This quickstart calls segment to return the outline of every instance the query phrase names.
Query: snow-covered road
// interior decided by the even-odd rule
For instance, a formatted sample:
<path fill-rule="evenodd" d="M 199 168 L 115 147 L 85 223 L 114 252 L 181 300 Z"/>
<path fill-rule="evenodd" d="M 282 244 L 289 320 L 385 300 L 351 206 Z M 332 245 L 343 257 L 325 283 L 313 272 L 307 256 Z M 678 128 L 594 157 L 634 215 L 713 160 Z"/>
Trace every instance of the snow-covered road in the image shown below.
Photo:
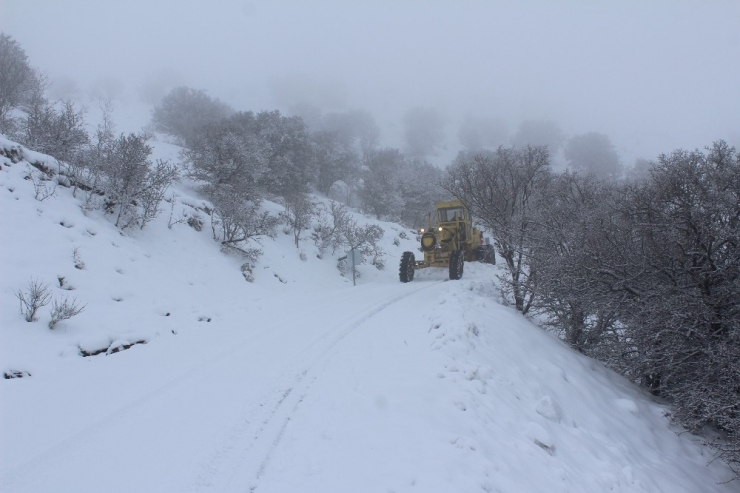
<path fill-rule="evenodd" d="M 179 334 L 160 345 L 150 344 L 118 355 L 89 357 L 91 368 L 67 367 L 3 405 L 6 417 L 17 417 L 4 427 L 9 462 L 2 480 L 3 491 L 24 492 L 64 491 L 327 492 L 561 491 L 566 492 L 623 491 L 667 492 L 736 491 L 732 485 L 716 485 L 726 470 L 705 466 L 712 458 L 688 436 L 671 432 L 661 406 L 599 365 L 574 353 L 492 300 L 491 266 L 470 265 L 462 282 L 444 281 L 441 273 L 424 273 L 411 284 L 391 282 L 317 292 L 293 292 L 289 306 L 274 298 L 259 301 L 268 317 L 244 318 L 242 328 L 213 324 L 209 334 Z"/>
<path fill-rule="evenodd" d="M 263 301 L 260 308 L 271 316 L 258 318 L 259 327 L 232 338 L 237 331 L 225 330 L 222 338 L 217 330 L 195 345 L 183 334 L 155 351 L 139 350 L 137 369 L 120 374 L 122 367 L 104 364 L 115 360 L 101 355 L 100 368 L 80 373 L 77 368 L 61 370 L 44 382 L 45 386 L 5 404 L 6 417 L 17 416 L 11 429 L 4 430 L 16 446 L 8 455 L 10 465 L 3 482 L 13 491 L 48 491 L 49 484 L 61 491 L 71 491 L 81 484 L 107 491 L 240 491 L 261 483 L 274 484 L 276 471 L 285 467 L 278 448 L 303 436 L 302 424 L 316 422 L 316 404 L 363 394 L 356 374 L 366 375 L 378 392 L 367 404 L 373 413 L 391 413 L 383 383 L 397 385 L 398 374 L 427 366 L 417 360 L 430 352 L 422 339 L 427 330 L 423 317 L 408 317 L 409 313 L 423 314 L 445 284 L 435 279 L 409 284 L 372 285 L 332 292 L 307 295 L 285 307 L 284 300 Z M 337 450 L 339 456 L 355 454 L 358 468 L 367 469 L 360 441 L 353 448 Z M 363 416 L 344 415 L 350 429 L 368 428 Z M 325 386 L 326 375 L 343 376 L 344 387 Z M 104 380 L 116 382 L 101 389 L 98 384 Z M 90 402 L 104 401 L 95 409 L 90 409 Z M 244 328 L 252 325 L 249 317 L 244 318 Z"/>

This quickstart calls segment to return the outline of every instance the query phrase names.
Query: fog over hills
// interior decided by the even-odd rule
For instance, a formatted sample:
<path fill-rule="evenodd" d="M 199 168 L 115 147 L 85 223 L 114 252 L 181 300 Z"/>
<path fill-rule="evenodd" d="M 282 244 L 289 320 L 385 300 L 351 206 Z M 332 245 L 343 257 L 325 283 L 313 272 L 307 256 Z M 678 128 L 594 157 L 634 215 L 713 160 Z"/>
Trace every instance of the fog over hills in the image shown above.
<path fill-rule="evenodd" d="M 444 138 L 426 158 L 445 166 L 461 147 L 457 132 L 467 118 L 489 118 L 502 122 L 508 144 L 523 120 L 556 121 L 566 136 L 596 132 L 608 135 L 626 167 L 637 158 L 651 158 L 674 149 L 702 147 L 721 137 L 736 146 L 740 140 L 740 71 L 736 62 L 740 41 L 740 3 L 732 1 L 573 2 L 559 3 L 540 1 L 459 2 L 263 1 L 250 2 L 154 1 L 114 2 L 37 0 L 33 1 L 1 0 L 0 27 L 23 45 L 33 63 L 49 75 L 59 96 L 83 98 L 102 93 L 114 95 L 120 104 L 154 103 L 169 89 L 180 84 L 204 90 L 240 110 L 278 109 L 289 114 L 309 107 L 326 112 L 361 108 L 371 113 L 380 126 L 382 144 L 404 148 L 404 116 L 413 108 L 433 109 L 444 130 Z"/>

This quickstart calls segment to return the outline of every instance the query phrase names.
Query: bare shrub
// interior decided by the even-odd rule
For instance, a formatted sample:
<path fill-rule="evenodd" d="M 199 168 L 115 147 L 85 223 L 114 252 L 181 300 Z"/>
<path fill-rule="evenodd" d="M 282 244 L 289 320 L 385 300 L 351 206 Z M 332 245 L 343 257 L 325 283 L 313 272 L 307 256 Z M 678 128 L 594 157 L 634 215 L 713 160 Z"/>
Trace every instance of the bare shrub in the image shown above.
<path fill-rule="evenodd" d="M 43 201 L 56 195 L 57 182 L 49 179 L 48 175 L 42 172 L 30 168 L 29 166 L 28 176 L 32 183 L 34 188 L 34 196 L 36 200 Z"/>
<path fill-rule="evenodd" d="M 221 187 L 213 196 L 214 208 L 211 213 L 211 220 L 214 239 L 221 242 L 222 246 L 237 249 L 245 252 L 249 251 L 248 245 L 250 241 L 258 242 L 262 236 L 274 237 L 277 218 L 270 215 L 267 211 L 259 212 L 261 201 L 246 201 L 227 187 Z"/>
<path fill-rule="evenodd" d="M 346 206 L 337 202 L 331 201 L 328 211 L 325 207 L 319 208 L 317 212 L 318 216 L 318 223 L 313 229 L 311 236 L 315 244 L 319 249 L 319 258 L 323 258 L 323 252 L 331 245 L 333 254 L 341 245 L 342 241 L 340 232 L 346 225 L 350 219 Z"/>
<path fill-rule="evenodd" d="M 376 225 L 359 226 L 356 221 L 351 218 L 345 206 L 336 202 L 331 202 L 329 210 L 318 210 L 319 220 L 311 236 L 320 252 L 319 258 L 321 258 L 325 249 L 331 246 L 333 254 L 339 248 L 360 251 L 363 257 L 372 257 L 374 265 L 378 266 L 382 265 L 382 258 L 385 254 L 378 242 L 384 236 L 384 230 Z"/>
<path fill-rule="evenodd" d="M 76 298 L 69 299 L 66 295 L 61 301 L 55 299 L 52 305 L 51 314 L 51 319 L 49 323 L 49 329 L 53 330 L 56 324 L 64 320 L 67 320 L 77 315 L 83 311 L 86 305 L 79 306 Z"/>
<path fill-rule="evenodd" d="M 243 249 L 237 248 L 227 245 L 222 245 L 222 251 L 233 253 L 241 257 L 246 260 L 241 266 L 240 270 L 241 270 L 243 276 L 247 282 L 254 282 L 254 269 L 256 266 L 257 262 L 263 253 L 261 249 L 257 248 L 247 248 Z"/>
<path fill-rule="evenodd" d="M 26 146 L 40 152 L 53 156 L 60 161 L 68 162 L 80 152 L 90 141 L 85 127 L 84 110 L 77 109 L 72 101 L 67 101 L 52 103 L 44 96 L 48 83 L 45 76 L 39 76 L 34 81 L 30 98 L 24 109 L 27 115 L 20 123 L 18 138 Z"/>
<path fill-rule="evenodd" d="M 30 282 L 25 292 L 19 289 L 16 295 L 20 302 L 20 310 L 26 321 L 31 322 L 36 320 L 36 312 L 42 307 L 48 305 L 51 300 L 51 294 L 49 290 L 49 285 L 37 279 Z"/>
<path fill-rule="evenodd" d="M 177 203 L 177 199 L 178 195 L 174 192 L 170 198 L 164 200 L 170 203 L 170 213 L 168 221 L 168 229 L 172 229 L 172 227 L 178 224 L 188 223 L 190 217 L 185 210 L 181 210 L 181 214 L 179 218 L 175 218 L 174 209 Z"/>
<path fill-rule="evenodd" d="M 107 155 L 103 169 L 106 178 L 104 188 L 107 200 L 107 209 L 116 215 L 115 225 L 123 229 L 132 225 L 138 225 L 143 229 L 146 224 L 158 216 L 160 204 L 167 190 L 178 175 L 176 168 L 166 161 L 158 160 L 153 164 L 149 159 L 152 149 L 146 142 L 145 136 L 134 134 L 120 136 L 116 141 L 111 152 Z"/>

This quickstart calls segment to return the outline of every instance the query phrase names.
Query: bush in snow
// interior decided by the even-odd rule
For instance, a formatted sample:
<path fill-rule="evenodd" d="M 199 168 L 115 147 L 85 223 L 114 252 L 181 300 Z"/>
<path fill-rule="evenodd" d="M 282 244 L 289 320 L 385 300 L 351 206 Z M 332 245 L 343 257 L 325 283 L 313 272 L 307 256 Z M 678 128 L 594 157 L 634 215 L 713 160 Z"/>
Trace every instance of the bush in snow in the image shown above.
<path fill-rule="evenodd" d="M 213 190 L 210 195 L 213 205 L 211 213 L 211 223 L 214 240 L 220 241 L 223 247 L 232 248 L 246 252 L 250 251 L 249 242 L 258 241 L 262 236 L 274 237 L 278 219 L 266 211 L 260 212 L 261 200 L 247 201 L 232 187 L 225 185 Z"/>
<path fill-rule="evenodd" d="M 333 253 L 340 248 L 359 251 L 363 257 L 373 257 L 373 264 L 380 269 L 383 265 L 382 259 L 385 254 L 379 244 L 379 240 L 383 237 L 384 231 L 381 227 L 374 225 L 359 226 L 355 220 L 349 215 L 346 206 L 332 201 L 329 210 L 319 209 L 318 216 L 318 223 L 314 228 L 312 238 L 319 249 L 319 257 L 323 256 L 323 251 L 331 245 Z"/>
<path fill-rule="evenodd" d="M 166 161 L 157 160 L 154 164 L 148 159 L 153 149 L 146 144 L 146 137 L 132 133 L 127 136 L 123 134 L 114 142 L 109 151 L 104 153 L 100 169 L 104 173 L 103 188 L 105 195 L 105 205 L 106 211 L 115 215 L 115 225 L 123 229 L 132 225 L 137 225 L 141 228 L 160 214 L 159 206 L 167 190 L 178 175 L 176 168 Z"/>
<path fill-rule="evenodd" d="M 321 204 L 317 210 L 317 224 L 313 227 L 313 231 L 311 237 L 319 250 L 319 258 L 322 258 L 325 250 L 331 245 L 333 254 L 343 243 L 341 232 L 346 226 L 350 219 L 346 206 L 337 202 L 331 201 L 328 210 Z"/>
<path fill-rule="evenodd" d="M 67 320 L 77 315 L 83 311 L 86 305 L 79 306 L 76 298 L 70 299 L 66 296 L 60 301 L 55 299 L 52 305 L 51 314 L 51 319 L 49 323 L 49 328 L 53 329 L 60 321 Z"/>
<path fill-rule="evenodd" d="M 68 162 L 74 159 L 89 141 L 89 137 L 85 129 L 84 111 L 77 109 L 72 101 L 67 101 L 56 104 L 50 103 L 43 95 L 43 88 L 39 87 L 34 93 L 26 109 L 27 115 L 21 122 L 18 138 L 27 147 L 52 156 L 61 161 Z"/>
<path fill-rule="evenodd" d="M 34 188 L 34 196 L 36 200 L 42 201 L 54 196 L 56 191 L 57 182 L 50 179 L 49 175 L 39 170 L 32 169 L 30 165 L 28 167 L 28 172 L 26 176 L 27 179 L 31 180 Z"/>
<path fill-rule="evenodd" d="M 32 280 L 29 284 L 25 292 L 22 289 L 17 291 L 16 296 L 20 302 L 20 310 L 26 321 L 31 322 L 36 320 L 36 314 L 41 307 L 48 305 L 51 300 L 51 294 L 49 290 L 49 285 L 38 280 Z"/>

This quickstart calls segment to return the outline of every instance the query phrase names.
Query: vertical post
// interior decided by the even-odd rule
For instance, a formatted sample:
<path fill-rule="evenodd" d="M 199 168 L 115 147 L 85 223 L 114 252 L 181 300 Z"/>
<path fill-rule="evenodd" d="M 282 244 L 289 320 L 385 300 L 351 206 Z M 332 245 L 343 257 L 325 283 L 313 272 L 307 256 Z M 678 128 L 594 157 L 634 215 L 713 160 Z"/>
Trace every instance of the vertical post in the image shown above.
<path fill-rule="evenodd" d="M 355 271 L 356 267 L 355 260 L 355 252 L 354 248 L 351 249 L 352 261 L 352 268 L 353 276 L 353 286 L 356 286 L 356 278 Z"/>

